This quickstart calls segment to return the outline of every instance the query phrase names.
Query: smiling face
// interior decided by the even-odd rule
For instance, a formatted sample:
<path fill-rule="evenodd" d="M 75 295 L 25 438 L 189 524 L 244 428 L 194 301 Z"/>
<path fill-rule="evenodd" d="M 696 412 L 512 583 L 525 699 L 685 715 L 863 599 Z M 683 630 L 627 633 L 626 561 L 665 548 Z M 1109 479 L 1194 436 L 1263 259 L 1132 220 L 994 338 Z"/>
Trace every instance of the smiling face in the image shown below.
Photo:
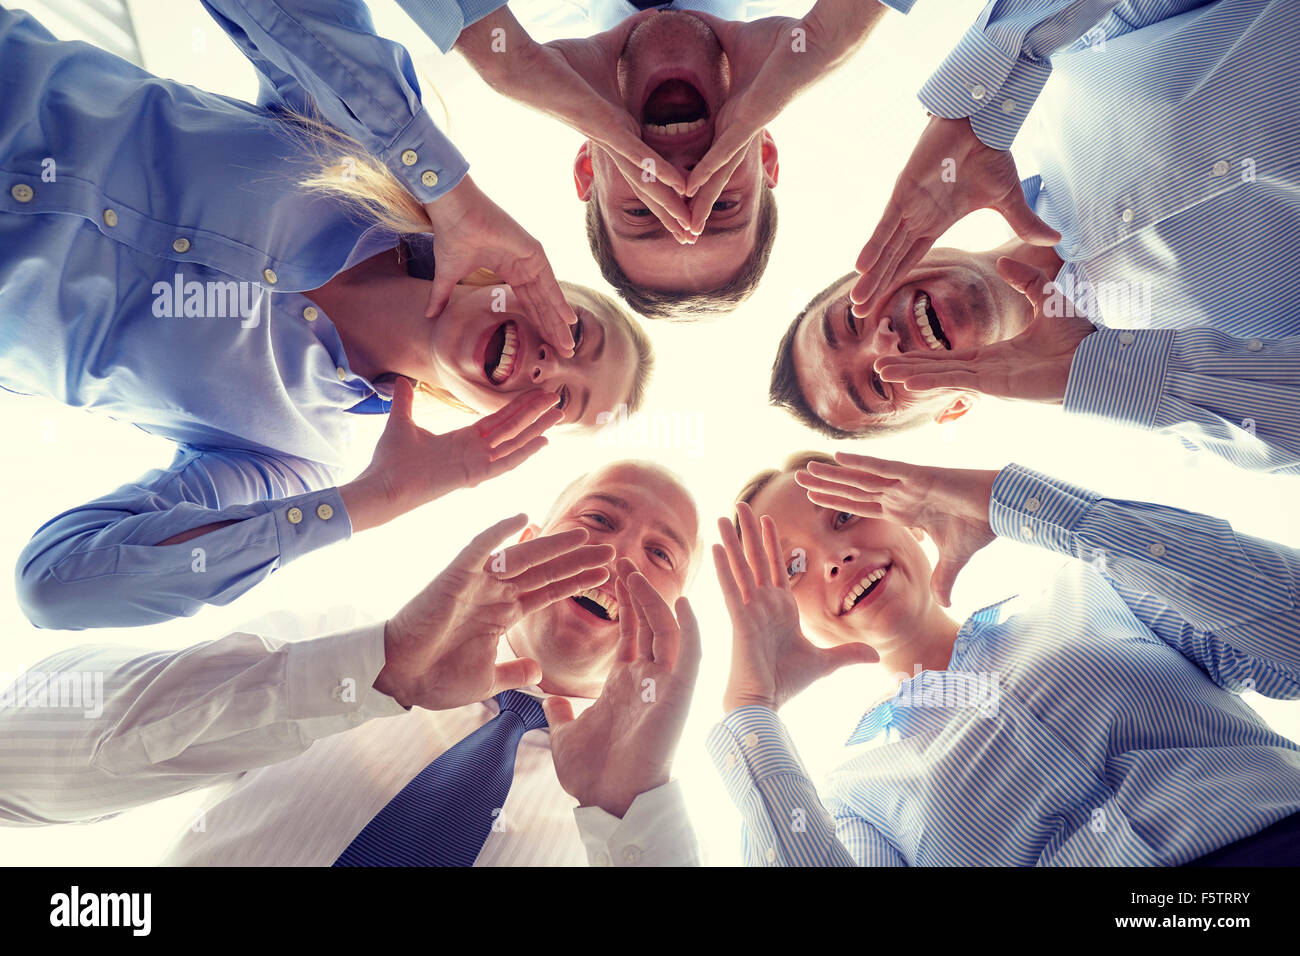
<path fill-rule="evenodd" d="M 802 393 L 815 415 L 833 427 L 856 433 L 877 424 L 917 416 L 941 421 L 961 415 L 971 403 L 968 395 L 953 392 L 911 393 L 898 384 L 883 381 L 874 371 L 874 361 L 882 355 L 918 350 L 937 351 L 969 348 L 1008 338 L 1019 332 L 1033 316 L 1027 300 L 998 277 L 992 255 L 936 247 L 884 297 L 873 316 L 854 318 L 848 293 L 859 277 L 852 273 L 816 301 L 801 320 L 793 338 L 793 361 Z"/>
<path fill-rule="evenodd" d="M 426 376 L 475 410 L 485 414 L 501 408 L 522 392 L 539 387 L 559 394 L 566 422 L 594 428 L 598 415 L 628 401 L 639 362 L 638 350 L 624 321 L 610 314 L 597 299 L 570 285 L 564 292 L 578 319 L 574 327 L 575 355 L 566 358 L 541 336 L 535 324 L 524 315 L 512 290 L 506 285 L 458 288 L 451 302 L 433 323 L 430 375 Z"/>
<path fill-rule="evenodd" d="M 755 250 L 760 231 L 760 201 L 764 190 L 776 184 L 777 156 L 774 140 L 764 131 L 755 136 L 713 207 L 703 232 L 694 245 L 680 245 L 639 198 L 604 148 L 584 142 L 574 165 L 579 198 L 597 205 L 615 261 L 630 283 L 645 288 L 678 291 L 708 291 L 724 286 L 738 273 Z M 707 154 L 716 133 L 717 117 L 731 89 L 727 61 L 717 37 L 703 20 L 686 12 L 662 11 L 632 29 L 618 64 L 619 88 L 630 115 L 640 118 L 642 141 L 677 169 L 688 172 Z"/>
<path fill-rule="evenodd" d="M 912 530 L 882 519 L 866 518 L 820 507 L 809 501 L 806 491 L 795 483 L 793 470 L 773 476 L 749 502 L 757 515 L 770 515 L 776 523 L 785 551 L 783 558 L 791 572 L 791 584 L 803 625 L 826 644 L 867 643 L 901 633 L 926 614 L 932 603 L 929 587 L 931 567 Z"/>
<path fill-rule="evenodd" d="M 609 568 L 612 574 L 618 559 L 629 558 L 671 607 L 684 590 L 697 554 L 698 519 L 693 501 L 684 488 L 664 470 L 640 462 L 618 462 L 585 477 L 565 492 L 544 529 L 531 528 L 524 536 L 562 531 L 577 527 L 588 529 L 590 544 L 610 544 L 616 551 Z M 619 615 L 623 612 L 616 600 L 613 577 L 593 591 L 561 601 L 528 617 L 510 632 L 509 639 L 514 652 L 540 661 L 544 675 L 543 688 L 552 693 L 595 698 L 614 662 L 620 637 Z"/>

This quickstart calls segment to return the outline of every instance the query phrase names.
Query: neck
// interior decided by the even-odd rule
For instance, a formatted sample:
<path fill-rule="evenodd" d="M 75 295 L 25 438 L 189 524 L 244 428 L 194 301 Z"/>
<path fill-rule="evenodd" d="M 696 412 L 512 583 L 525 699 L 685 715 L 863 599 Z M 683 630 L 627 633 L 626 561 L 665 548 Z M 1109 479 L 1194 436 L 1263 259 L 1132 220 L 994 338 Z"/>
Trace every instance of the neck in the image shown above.
<path fill-rule="evenodd" d="M 412 358 L 430 339 L 431 321 L 424 315 L 428 302 L 430 282 L 409 276 L 394 250 L 387 250 L 361 262 L 334 277 L 322 287 L 303 293 L 324 311 L 337 330 L 350 366 L 356 374 L 371 380 L 388 373 L 395 373 L 414 378 Z"/>
<path fill-rule="evenodd" d="M 892 633 L 886 641 L 871 643 L 880 655 L 880 663 L 893 673 L 912 677 L 918 664 L 921 670 L 945 670 L 951 658 L 953 646 L 960 628 L 959 624 L 947 615 L 938 604 L 930 603 L 924 615 L 913 623 L 906 631 Z"/>

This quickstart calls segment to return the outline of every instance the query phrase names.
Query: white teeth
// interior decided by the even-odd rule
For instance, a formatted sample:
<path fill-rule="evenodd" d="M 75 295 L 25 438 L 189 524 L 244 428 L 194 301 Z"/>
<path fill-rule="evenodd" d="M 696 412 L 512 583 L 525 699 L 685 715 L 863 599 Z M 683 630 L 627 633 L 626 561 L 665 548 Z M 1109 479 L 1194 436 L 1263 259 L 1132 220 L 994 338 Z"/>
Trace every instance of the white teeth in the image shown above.
<path fill-rule="evenodd" d="M 496 368 L 490 373 L 490 377 L 493 382 L 499 384 L 507 380 L 513 372 L 518 343 L 518 335 L 514 322 L 509 322 L 505 325 L 503 349 Z"/>
<path fill-rule="evenodd" d="M 675 136 L 688 134 L 702 128 L 708 121 L 702 117 L 690 122 L 674 123 L 664 125 L 654 124 L 645 124 L 643 128 L 644 132 L 660 136 Z"/>
<path fill-rule="evenodd" d="M 917 296 L 914 306 L 914 317 L 923 339 L 931 350 L 940 350 L 944 348 L 935 335 L 931 328 L 927 312 L 930 302 L 926 294 L 922 293 Z"/>
<path fill-rule="evenodd" d="M 885 576 L 888 568 L 880 568 L 863 577 L 849 592 L 845 597 L 842 603 L 841 614 L 846 613 L 854 607 L 860 596 L 864 593 L 876 582 Z"/>
<path fill-rule="evenodd" d="M 611 621 L 617 621 L 619 617 L 619 604 L 614 598 L 594 589 L 588 589 L 580 592 L 575 596 L 589 599 L 600 605 L 605 610 Z"/>

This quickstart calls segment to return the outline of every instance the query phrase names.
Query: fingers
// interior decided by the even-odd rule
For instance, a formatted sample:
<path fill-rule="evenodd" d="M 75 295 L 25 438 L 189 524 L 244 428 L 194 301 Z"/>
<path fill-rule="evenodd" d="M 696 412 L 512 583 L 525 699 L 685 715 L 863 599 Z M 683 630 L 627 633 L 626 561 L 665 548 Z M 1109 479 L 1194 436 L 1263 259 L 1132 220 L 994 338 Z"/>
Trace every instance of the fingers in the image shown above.
<path fill-rule="evenodd" d="M 808 497 L 811 502 L 822 507 L 866 517 L 876 518 L 883 517 L 883 507 L 879 501 L 873 500 L 862 500 L 829 493 L 809 490 Z"/>
<path fill-rule="evenodd" d="M 746 154 L 743 149 L 736 153 L 734 157 L 707 179 L 692 198 L 690 228 L 693 235 L 698 236 L 703 230 L 714 204 L 728 184 Z"/>
<path fill-rule="evenodd" d="M 770 516 L 764 515 L 761 520 L 762 537 L 765 550 L 767 554 L 772 582 L 778 586 L 789 589 L 789 572 L 786 563 L 786 554 L 780 541 L 775 522 Z"/>
<path fill-rule="evenodd" d="M 888 292 L 895 284 L 898 277 L 907 275 L 932 247 L 935 237 L 927 236 L 913 238 L 908 234 L 903 234 L 891 254 L 891 258 L 884 266 L 878 266 L 855 285 L 850 294 L 854 316 L 867 317 L 874 311 L 879 297 Z"/>
<path fill-rule="evenodd" d="M 742 604 L 748 603 L 756 586 L 755 579 L 746 559 L 736 531 L 732 523 L 724 518 L 718 521 L 719 531 L 732 576 L 737 586 L 742 599 Z"/>
<path fill-rule="evenodd" d="M 588 570 L 607 567 L 614 557 L 614 549 L 608 545 L 585 545 L 554 557 L 524 571 L 509 581 L 523 595 L 560 581 L 566 580 Z"/>
<path fill-rule="evenodd" d="M 501 550 L 501 560 L 490 562 L 497 567 L 490 567 L 485 563 L 483 570 L 490 571 L 503 580 L 511 580 L 531 568 L 581 547 L 589 540 L 590 535 L 586 528 L 574 528 L 569 530 L 532 538 Z"/>
<path fill-rule="evenodd" d="M 577 321 L 573 308 L 567 301 L 548 261 L 543 253 L 539 253 L 541 265 L 539 273 L 531 280 L 509 283 L 525 314 L 536 321 L 544 339 L 570 358 L 574 353 L 574 342 L 571 328 Z"/>
<path fill-rule="evenodd" d="M 497 411 L 485 416 L 472 426 L 465 426 L 476 431 L 491 449 L 519 435 L 542 417 L 559 402 L 559 395 L 543 390 L 532 390 L 520 395 Z"/>
<path fill-rule="evenodd" d="M 1037 312 L 1045 312 L 1047 300 L 1056 292 L 1055 287 L 1041 270 L 1017 260 L 1005 256 L 999 258 L 995 265 L 1000 276 L 1009 284 L 1027 297 Z"/>
<path fill-rule="evenodd" d="M 522 614 L 526 616 L 558 602 L 570 598 L 584 590 L 595 588 L 608 581 L 609 575 L 608 567 L 596 567 L 521 595 L 517 599 Z"/>
<path fill-rule="evenodd" d="M 732 122 L 717 136 L 705 155 L 691 171 L 686 183 L 686 195 L 691 198 L 696 197 L 719 172 L 729 167 L 733 172 L 743 158 L 745 148 L 758 130 L 744 128 Z M 729 172 L 723 182 L 730 178 Z M 716 194 L 710 203 L 716 200 Z M 719 186 L 718 193 L 722 192 Z"/>
<path fill-rule="evenodd" d="M 571 704 L 567 698 L 559 697 L 548 697 L 543 702 L 543 710 L 552 734 L 561 727 L 573 720 L 574 716 Z"/>
<path fill-rule="evenodd" d="M 822 667 L 822 676 L 826 676 L 842 667 L 862 663 L 874 663 L 879 661 L 879 654 L 868 645 L 859 643 L 850 643 L 827 648 L 819 649 L 819 661 Z"/>
<path fill-rule="evenodd" d="M 758 586 L 769 586 L 774 583 L 769 556 L 766 551 L 759 523 L 750 506 L 745 502 L 739 502 L 736 507 L 741 527 L 741 537 L 746 561 L 753 572 Z"/>
<path fill-rule="evenodd" d="M 494 696 L 505 690 L 511 690 L 538 684 L 542 678 L 542 671 L 539 663 L 532 659 L 522 658 L 495 665 L 494 684 L 488 696 Z"/>
<path fill-rule="evenodd" d="M 544 411 L 541 417 L 514 437 L 492 448 L 489 458 L 493 461 L 507 457 L 537 439 L 550 429 L 563 422 L 564 412 L 557 407 L 552 406 Z"/>
<path fill-rule="evenodd" d="M 680 635 L 678 656 L 676 663 L 672 665 L 674 673 L 693 682 L 698 673 L 702 655 L 702 645 L 699 624 L 689 601 L 685 596 L 680 596 L 675 603 L 674 609 Z"/>
<path fill-rule="evenodd" d="M 656 178 L 650 182 L 643 181 L 643 169 L 615 156 L 615 164 L 631 189 L 661 223 L 679 242 L 688 243 L 693 240 L 689 229 L 691 217 L 690 212 L 681 196 Z"/>
<path fill-rule="evenodd" d="M 855 268 L 862 276 L 851 289 L 850 298 L 855 305 L 865 305 L 871 302 L 885 278 L 884 274 L 887 263 L 901 256 L 903 243 L 910 243 L 905 234 L 901 222 L 901 211 L 892 201 L 886 208 L 884 216 L 863 248 L 855 264 Z"/>
<path fill-rule="evenodd" d="M 1027 203 L 1022 189 L 1018 183 L 993 207 L 998 210 L 1021 239 L 1033 245 L 1046 246 L 1055 245 L 1061 241 L 1061 235 L 1038 216 Z"/>
<path fill-rule="evenodd" d="M 439 273 L 432 282 L 429 300 L 426 310 L 426 318 L 433 318 L 440 314 L 449 300 L 453 289 L 468 272 L 467 268 L 463 270 L 456 268 L 455 264 L 448 262 L 445 268 L 440 268 Z"/>
<path fill-rule="evenodd" d="M 939 559 L 931 577 L 930 585 L 931 591 L 937 602 L 944 607 L 951 607 L 951 594 L 957 578 L 965 564 L 965 560 L 957 561 L 948 559 L 941 553 Z"/>
<path fill-rule="evenodd" d="M 645 144 L 644 140 L 628 131 L 621 131 L 618 135 L 611 137 L 605 144 L 616 156 L 616 164 L 625 170 L 624 175 L 636 169 L 637 182 L 644 186 L 649 186 L 653 183 L 661 184 L 665 190 L 675 196 L 685 191 L 687 182 L 682 173 L 674 166 Z M 649 183 L 641 176 L 647 171 L 655 178 Z M 648 159 L 651 165 L 650 171 L 644 165 Z"/>
<path fill-rule="evenodd" d="M 845 452 L 835 452 L 835 459 L 842 466 L 859 469 L 883 478 L 898 479 L 907 477 L 909 466 L 900 462 Z M 833 466 L 823 466 L 814 462 L 820 468 Z"/>
<path fill-rule="evenodd" d="M 720 544 L 716 544 L 711 548 L 715 566 L 715 570 L 728 612 L 734 624 L 743 611 L 745 602 L 730 567 L 726 549 Z"/>
<path fill-rule="evenodd" d="M 622 577 L 618 577 L 615 584 L 615 596 L 620 608 L 619 624 L 620 628 L 620 641 L 616 657 L 617 661 L 627 663 L 636 660 L 637 620 L 635 613 L 630 612 L 632 599 Z"/>
<path fill-rule="evenodd" d="M 853 499 L 870 500 L 862 494 L 877 495 L 888 490 L 897 483 L 896 479 L 882 477 L 868 470 L 810 462 L 807 468 L 795 473 L 795 482 L 806 489 L 841 495 Z"/>
<path fill-rule="evenodd" d="M 527 514 L 521 513 L 497 522 L 477 535 L 462 549 L 452 564 L 469 569 L 482 569 L 489 557 L 503 540 L 520 532 L 528 525 Z"/>
<path fill-rule="evenodd" d="M 414 389 L 409 379 L 399 375 L 396 379 L 389 414 L 389 421 L 413 421 L 412 416 L 414 396 Z"/>
<path fill-rule="evenodd" d="M 634 628 L 635 634 L 634 659 L 654 661 L 654 636 L 653 629 L 645 613 L 640 595 L 632 582 L 632 578 L 639 575 L 635 566 L 629 559 L 623 558 L 617 564 L 616 569 L 629 600 L 628 605 L 620 607 L 620 621 L 625 613 L 633 617 L 635 624 Z"/>
<path fill-rule="evenodd" d="M 636 572 L 628 576 L 627 586 L 639 613 L 639 619 L 643 618 L 647 622 L 652 640 L 650 659 L 665 666 L 670 670 L 674 669 L 679 647 L 679 628 L 671 610 L 660 594 L 642 573 Z"/>

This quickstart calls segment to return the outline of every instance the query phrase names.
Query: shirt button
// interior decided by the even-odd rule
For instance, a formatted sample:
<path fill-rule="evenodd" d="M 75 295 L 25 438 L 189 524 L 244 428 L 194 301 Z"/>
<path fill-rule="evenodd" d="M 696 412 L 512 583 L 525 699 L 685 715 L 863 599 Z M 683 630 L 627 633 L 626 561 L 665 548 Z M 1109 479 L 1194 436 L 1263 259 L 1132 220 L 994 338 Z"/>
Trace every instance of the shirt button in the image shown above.
<path fill-rule="evenodd" d="M 118 223 L 118 217 L 116 212 L 111 209 L 106 209 L 103 213 L 103 219 L 106 225 L 110 227 L 115 227 Z"/>
<path fill-rule="evenodd" d="M 748 749 L 752 749 L 756 747 L 758 743 L 758 734 L 751 732 L 744 737 L 743 744 Z"/>
<path fill-rule="evenodd" d="M 312 306 L 308 306 L 303 311 L 304 318 L 308 321 L 315 321 L 319 314 L 317 309 Z"/>
<path fill-rule="evenodd" d="M 1166 553 L 1166 549 L 1164 545 L 1158 542 L 1156 542 L 1149 546 L 1148 551 L 1154 557 L 1163 557 Z"/>
<path fill-rule="evenodd" d="M 633 845 L 625 848 L 624 853 L 624 860 L 629 863 L 636 863 L 642 858 L 643 850 L 637 846 Z"/>
<path fill-rule="evenodd" d="M 1030 512 L 1035 512 L 1040 509 L 1041 504 L 1040 500 L 1035 497 L 1030 497 L 1025 503 L 1026 510 Z"/>
<path fill-rule="evenodd" d="M 1034 530 L 1031 526 L 1025 525 L 1027 526 L 1023 526 L 1021 530 L 1024 537 L 1029 538 L 1034 538 Z"/>
<path fill-rule="evenodd" d="M 272 285 L 277 283 L 278 277 L 274 270 L 268 268 L 263 271 L 264 278 L 267 283 Z"/>
<path fill-rule="evenodd" d="M 1245 344 L 1246 349 L 1253 352 L 1260 351 L 1263 347 L 1263 342 L 1258 339 L 1250 339 Z"/>
<path fill-rule="evenodd" d="M 1125 223 L 1131 223 L 1134 218 L 1134 214 L 1132 208 L 1125 208 L 1120 216 Z"/>
<path fill-rule="evenodd" d="M 191 244 L 189 240 L 183 236 L 174 240 L 172 244 L 174 250 L 178 253 L 185 253 L 191 248 Z"/>
<path fill-rule="evenodd" d="M 316 510 L 316 513 L 319 519 L 326 521 L 330 520 L 333 516 L 334 513 L 332 507 L 327 503 L 321 503 Z"/>
<path fill-rule="evenodd" d="M 347 373 L 345 369 L 341 367 L 336 367 L 336 375 L 340 381 L 346 380 L 347 376 Z"/>
<path fill-rule="evenodd" d="M 1013 99 L 1007 98 L 1002 101 L 1001 108 L 1004 113 L 1009 114 L 1015 112 L 1017 105 Z"/>
<path fill-rule="evenodd" d="M 973 99 L 978 100 L 982 100 L 986 94 L 986 89 L 983 85 L 977 84 L 971 88 L 970 93 Z"/>
<path fill-rule="evenodd" d="M 33 197 L 34 193 L 31 187 L 26 184 L 21 183 L 14 185 L 11 189 L 11 194 L 16 201 L 23 203 L 29 202 Z"/>
<path fill-rule="evenodd" d="M 1229 164 L 1223 160 L 1215 163 L 1213 170 L 1213 176 L 1220 177 L 1225 176 L 1229 169 Z"/>
<path fill-rule="evenodd" d="M 1119 341 L 1122 346 L 1129 346 L 1135 343 L 1135 336 L 1132 332 L 1124 331 L 1119 336 Z"/>
<path fill-rule="evenodd" d="M 418 160 L 418 155 L 414 150 L 408 149 L 402 152 L 400 157 L 403 164 L 407 166 L 413 166 Z"/>
<path fill-rule="evenodd" d="M 303 519 L 303 513 L 298 507 L 292 507 L 287 512 L 286 516 L 288 521 L 292 524 L 299 524 Z"/>
<path fill-rule="evenodd" d="M 774 848 L 770 847 L 766 850 L 765 857 L 768 863 L 774 862 L 776 858 L 776 852 Z"/>
<path fill-rule="evenodd" d="M 437 185 L 438 181 L 438 176 L 433 170 L 427 170 L 422 173 L 421 180 L 426 187 L 433 187 Z"/>
<path fill-rule="evenodd" d="M 730 770 L 735 767 L 738 758 L 734 752 L 728 752 L 724 761 L 726 768 Z"/>

